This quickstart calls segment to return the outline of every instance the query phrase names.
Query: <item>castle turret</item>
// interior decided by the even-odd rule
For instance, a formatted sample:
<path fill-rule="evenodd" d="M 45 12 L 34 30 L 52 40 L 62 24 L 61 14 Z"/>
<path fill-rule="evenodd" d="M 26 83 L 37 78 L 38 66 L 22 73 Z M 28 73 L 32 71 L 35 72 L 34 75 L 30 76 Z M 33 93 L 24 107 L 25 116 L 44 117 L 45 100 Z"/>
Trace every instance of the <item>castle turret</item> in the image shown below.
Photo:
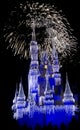
<path fill-rule="evenodd" d="M 23 118 L 24 112 L 25 112 L 26 104 L 26 97 L 24 93 L 22 82 L 22 80 L 19 85 L 19 92 L 17 97 L 16 108 L 16 118 Z"/>
<path fill-rule="evenodd" d="M 17 101 L 20 100 L 25 100 L 26 97 L 25 96 L 23 88 L 22 81 L 19 83 L 19 92 L 17 97 Z"/>
<path fill-rule="evenodd" d="M 66 82 L 65 89 L 63 97 L 63 100 L 62 100 L 64 104 L 68 104 L 66 105 L 70 104 L 74 104 L 75 102 L 75 98 L 74 100 L 73 94 L 70 88 L 69 82 L 68 81 L 68 77 L 66 73 Z"/>

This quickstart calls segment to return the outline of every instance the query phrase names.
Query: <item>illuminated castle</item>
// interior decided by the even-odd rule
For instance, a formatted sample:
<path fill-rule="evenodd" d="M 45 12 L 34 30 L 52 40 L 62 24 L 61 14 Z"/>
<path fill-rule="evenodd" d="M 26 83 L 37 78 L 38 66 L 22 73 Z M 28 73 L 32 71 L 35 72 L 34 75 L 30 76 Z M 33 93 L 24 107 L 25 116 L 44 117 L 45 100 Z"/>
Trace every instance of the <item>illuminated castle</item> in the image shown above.
<path fill-rule="evenodd" d="M 35 112 L 42 113 L 40 112 L 46 113 L 46 114 L 51 112 L 54 113 L 56 113 L 54 112 L 60 109 L 63 109 L 68 112 L 68 107 L 70 111 L 71 110 L 74 110 L 75 106 L 75 100 L 71 91 L 68 80 L 68 78 L 66 75 L 66 81 L 65 90 L 63 94 L 62 93 L 61 78 L 61 74 L 59 73 L 59 69 L 58 54 L 56 50 L 55 46 L 53 46 L 52 57 L 52 62 L 49 61 L 47 51 L 43 51 L 41 57 L 40 62 L 39 64 L 38 55 L 38 47 L 35 34 L 35 24 L 33 21 L 32 26 L 32 30 L 33 28 L 32 35 L 32 39 L 30 45 L 30 50 L 31 60 L 28 77 L 28 95 L 27 100 L 24 92 L 22 82 L 22 81 L 20 82 L 19 87 L 19 93 L 17 89 L 16 88 L 15 96 L 13 102 L 12 109 L 14 113 L 13 117 L 17 119 L 23 118 L 24 116 L 28 114 L 29 116 L 34 115 Z M 53 40 L 52 41 L 53 43 Z"/>

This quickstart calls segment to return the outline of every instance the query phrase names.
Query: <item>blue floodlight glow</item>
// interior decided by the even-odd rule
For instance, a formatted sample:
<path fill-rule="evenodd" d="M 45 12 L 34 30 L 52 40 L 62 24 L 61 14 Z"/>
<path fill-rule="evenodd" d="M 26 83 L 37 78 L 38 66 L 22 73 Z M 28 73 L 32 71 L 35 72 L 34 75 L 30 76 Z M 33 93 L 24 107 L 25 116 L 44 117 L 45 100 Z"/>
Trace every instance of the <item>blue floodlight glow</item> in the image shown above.
<path fill-rule="evenodd" d="M 74 105 L 70 106 L 66 105 L 64 107 L 62 106 L 56 106 L 51 108 L 53 109 L 50 109 L 50 106 L 46 107 L 41 107 L 37 109 L 36 107 L 35 110 L 32 110 L 31 113 L 25 113 L 27 114 L 22 117 L 24 118 L 19 118 L 18 121 L 19 124 L 22 125 L 26 124 L 27 126 L 33 128 L 31 129 L 35 129 L 35 128 L 38 124 L 42 129 L 45 125 L 48 126 L 50 124 L 52 124 L 52 126 L 57 125 L 59 128 L 62 123 L 63 123 L 67 126 L 70 121 L 71 121 L 73 116 L 75 116 L 75 107 Z"/>

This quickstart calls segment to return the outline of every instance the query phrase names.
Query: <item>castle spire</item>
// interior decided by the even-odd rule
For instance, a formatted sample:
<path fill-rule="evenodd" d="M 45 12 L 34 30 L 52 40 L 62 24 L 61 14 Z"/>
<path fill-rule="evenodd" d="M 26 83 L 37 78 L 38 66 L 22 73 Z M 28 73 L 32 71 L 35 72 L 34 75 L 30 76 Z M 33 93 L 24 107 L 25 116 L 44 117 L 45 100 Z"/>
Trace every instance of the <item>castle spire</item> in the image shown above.
<path fill-rule="evenodd" d="M 47 29 L 47 33 L 48 31 L 49 38 L 51 42 L 54 55 L 55 57 L 56 50 L 54 37 L 52 36 L 54 36 L 54 32 L 52 28 L 50 27 L 48 28 Z"/>
<path fill-rule="evenodd" d="M 65 89 L 64 96 L 68 94 L 69 95 L 73 96 L 73 93 L 71 91 L 68 79 L 68 76 L 66 72 L 66 85 Z"/>
<path fill-rule="evenodd" d="M 55 46 L 55 42 L 53 38 L 52 39 L 52 44 L 53 52 L 52 50 L 53 56 L 53 58 L 58 59 L 58 54 Z"/>
<path fill-rule="evenodd" d="M 63 103 L 67 103 L 71 104 L 75 103 L 75 99 L 73 98 L 73 94 L 70 88 L 70 85 L 69 85 L 67 73 L 66 74 L 66 82 L 64 94 Z"/>
<path fill-rule="evenodd" d="M 38 63 L 38 46 L 36 40 L 35 27 L 35 23 L 34 18 L 31 25 L 32 31 L 32 39 L 30 43 L 30 50 L 31 60 L 31 64 L 33 64 L 33 62 L 36 62 L 38 65 L 37 61 Z"/>
<path fill-rule="evenodd" d="M 34 18 L 31 25 L 32 29 L 32 41 L 35 41 L 36 40 L 35 29 L 35 22 Z"/>
<path fill-rule="evenodd" d="M 22 83 L 22 78 L 19 84 L 19 90 L 18 97 L 16 98 L 20 99 L 24 99 L 25 101 L 25 96 Z"/>
<path fill-rule="evenodd" d="M 25 112 L 26 104 L 26 100 L 24 99 L 26 99 L 23 88 L 22 83 L 22 78 L 19 84 L 19 92 L 17 98 L 16 107 L 16 111 L 14 117 L 14 118 L 18 119 L 23 118 Z"/>

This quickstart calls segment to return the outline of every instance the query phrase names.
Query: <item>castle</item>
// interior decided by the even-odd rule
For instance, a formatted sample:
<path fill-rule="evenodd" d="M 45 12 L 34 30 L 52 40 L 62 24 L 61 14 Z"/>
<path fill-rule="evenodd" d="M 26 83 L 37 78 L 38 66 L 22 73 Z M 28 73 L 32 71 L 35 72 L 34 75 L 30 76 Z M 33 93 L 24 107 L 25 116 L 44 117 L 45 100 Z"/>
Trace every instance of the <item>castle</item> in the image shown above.
<path fill-rule="evenodd" d="M 56 110 L 63 109 L 68 113 L 68 107 L 71 111 L 75 110 L 75 100 L 73 96 L 73 94 L 70 88 L 69 82 L 68 81 L 68 77 L 66 73 L 66 81 L 65 90 L 62 94 L 61 77 L 59 70 L 58 54 L 55 47 L 56 46 L 53 46 L 52 57 L 52 61 L 50 62 L 48 58 L 48 55 L 46 50 L 42 52 L 41 58 L 39 63 L 38 56 L 38 45 L 36 40 L 35 31 L 35 24 L 33 21 L 32 26 L 32 39 L 30 43 L 30 52 L 31 60 L 28 77 L 28 95 L 27 100 L 23 89 L 22 81 L 21 83 L 20 81 L 19 88 L 19 92 L 16 88 L 15 95 L 13 102 L 12 109 L 14 114 L 13 115 L 14 118 L 17 119 L 23 118 L 28 112 L 29 116 L 30 114 L 35 112 L 36 110 L 39 114 L 39 112 L 47 113 L 46 114 L 51 112 L 54 113 L 55 113 Z"/>

